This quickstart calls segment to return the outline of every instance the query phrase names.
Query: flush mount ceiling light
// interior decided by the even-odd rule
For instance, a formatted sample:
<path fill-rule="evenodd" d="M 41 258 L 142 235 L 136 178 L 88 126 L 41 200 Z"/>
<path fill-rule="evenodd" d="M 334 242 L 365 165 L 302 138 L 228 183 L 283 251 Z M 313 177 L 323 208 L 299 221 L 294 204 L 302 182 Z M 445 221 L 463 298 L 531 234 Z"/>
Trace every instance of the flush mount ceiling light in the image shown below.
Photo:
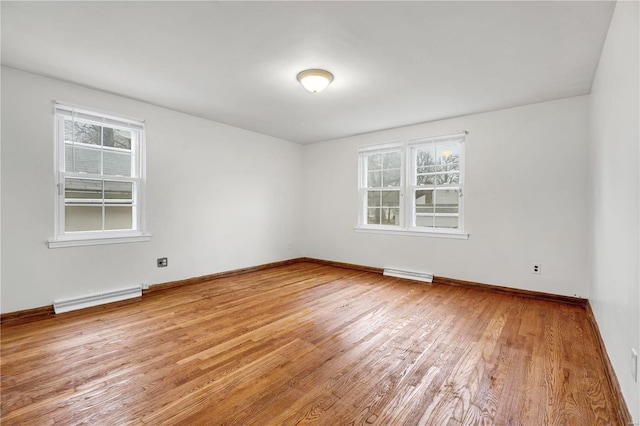
<path fill-rule="evenodd" d="M 329 72 L 325 70 L 317 69 L 310 69 L 300 72 L 297 76 L 297 80 L 309 91 L 313 93 L 317 93 L 323 90 L 330 84 L 333 79 L 333 75 Z"/>

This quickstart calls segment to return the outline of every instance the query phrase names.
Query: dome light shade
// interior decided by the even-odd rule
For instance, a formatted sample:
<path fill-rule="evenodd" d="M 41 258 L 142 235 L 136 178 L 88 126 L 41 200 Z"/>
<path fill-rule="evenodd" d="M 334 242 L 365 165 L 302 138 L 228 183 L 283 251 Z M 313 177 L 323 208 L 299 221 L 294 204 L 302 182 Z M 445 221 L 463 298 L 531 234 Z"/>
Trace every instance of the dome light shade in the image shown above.
<path fill-rule="evenodd" d="M 330 84 L 333 79 L 333 75 L 329 72 L 325 70 L 317 69 L 310 69 L 300 72 L 297 76 L 297 80 L 309 91 L 313 93 L 317 93 L 323 90 Z"/>

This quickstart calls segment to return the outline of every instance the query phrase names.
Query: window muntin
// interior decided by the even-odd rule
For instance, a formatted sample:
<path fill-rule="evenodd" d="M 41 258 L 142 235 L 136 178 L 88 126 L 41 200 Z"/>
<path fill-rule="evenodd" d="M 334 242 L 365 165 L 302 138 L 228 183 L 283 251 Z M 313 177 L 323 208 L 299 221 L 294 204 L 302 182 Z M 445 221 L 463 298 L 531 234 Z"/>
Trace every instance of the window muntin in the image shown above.
<path fill-rule="evenodd" d="M 466 133 L 462 132 L 450 135 L 413 140 L 380 146 L 363 147 L 359 151 L 360 200 L 361 204 L 358 228 L 365 229 L 407 232 L 466 235 L 463 230 L 463 205 L 462 201 L 464 137 Z"/>
<path fill-rule="evenodd" d="M 143 196 L 144 190 L 144 123 L 63 105 L 56 104 L 57 185 L 58 191 L 57 201 L 56 240 L 88 239 L 139 236 L 144 234 Z"/>

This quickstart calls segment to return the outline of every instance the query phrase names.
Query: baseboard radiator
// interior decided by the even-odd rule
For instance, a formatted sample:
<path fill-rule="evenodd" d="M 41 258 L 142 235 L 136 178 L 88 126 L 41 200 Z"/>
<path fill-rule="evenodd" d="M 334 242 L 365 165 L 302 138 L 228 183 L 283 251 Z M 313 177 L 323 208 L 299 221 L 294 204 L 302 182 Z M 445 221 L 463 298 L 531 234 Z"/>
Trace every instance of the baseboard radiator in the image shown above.
<path fill-rule="evenodd" d="M 57 314 L 80 309 L 128 299 L 142 296 L 142 290 L 141 286 L 127 288 L 74 298 L 58 300 L 53 302 L 54 312 Z"/>
<path fill-rule="evenodd" d="M 420 272 L 391 268 L 384 268 L 383 275 L 420 281 L 430 283 L 433 281 L 433 274 L 431 273 Z"/>

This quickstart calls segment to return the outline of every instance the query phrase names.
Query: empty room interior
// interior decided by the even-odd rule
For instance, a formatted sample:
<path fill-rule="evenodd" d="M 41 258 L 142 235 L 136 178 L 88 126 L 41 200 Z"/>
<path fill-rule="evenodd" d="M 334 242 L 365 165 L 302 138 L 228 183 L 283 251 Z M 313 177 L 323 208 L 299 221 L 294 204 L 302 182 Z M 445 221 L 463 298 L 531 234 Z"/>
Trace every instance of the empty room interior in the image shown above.
<path fill-rule="evenodd" d="M 334 1 L 1 2 L 1 207 L 0 211 L 1 423 L 8 425 L 80 424 L 399 425 L 640 425 L 640 392 L 637 355 L 640 350 L 640 132 L 639 1 Z"/>

